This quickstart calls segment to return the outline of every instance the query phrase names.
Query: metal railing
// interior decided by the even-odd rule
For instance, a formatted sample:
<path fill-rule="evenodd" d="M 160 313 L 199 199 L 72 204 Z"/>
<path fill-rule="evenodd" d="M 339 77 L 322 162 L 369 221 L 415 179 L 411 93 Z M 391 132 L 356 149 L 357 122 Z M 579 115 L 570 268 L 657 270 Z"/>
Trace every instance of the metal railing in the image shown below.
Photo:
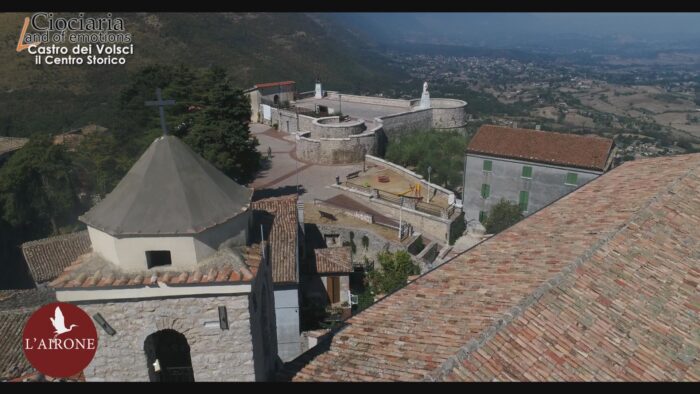
<path fill-rule="evenodd" d="M 345 181 L 345 186 L 351 189 L 357 190 L 364 193 L 369 194 L 373 193 L 372 192 L 372 188 L 370 187 L 363 186 L 349 181 Z"/>

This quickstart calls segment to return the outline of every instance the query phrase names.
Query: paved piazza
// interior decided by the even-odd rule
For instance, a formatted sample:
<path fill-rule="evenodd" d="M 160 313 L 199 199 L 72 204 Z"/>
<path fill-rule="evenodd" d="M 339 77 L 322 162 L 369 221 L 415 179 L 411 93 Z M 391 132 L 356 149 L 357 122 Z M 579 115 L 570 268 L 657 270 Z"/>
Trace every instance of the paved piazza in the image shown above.
<path fill-rule="evenodd" d="M 362 170 L 362 163 L 351 165 L 322 165 L 300 161 L 295 158 L 295 144 L 294 135 L 278 132 L 266 125 L 251 123 L 250 127 L 251 133 L 257 137 L 260 144 L 257 149 L 262 153 L 263 157 L 267 157 L 268 148 L 272 148 L 272 159 L 266 163 L 256 179 L 249 186 L 261 191 L 264 195 L 288 194 L 293 193 L 298 184 L 300 191 L 300 201 L 311 201 L 315 198 L 324 200 L 342 193 L 337 189 L 330 187 L 335 181 L 336 176 L 340 176 L 341 180 L 345 180 L 345 175 L 354 171 Z"/>

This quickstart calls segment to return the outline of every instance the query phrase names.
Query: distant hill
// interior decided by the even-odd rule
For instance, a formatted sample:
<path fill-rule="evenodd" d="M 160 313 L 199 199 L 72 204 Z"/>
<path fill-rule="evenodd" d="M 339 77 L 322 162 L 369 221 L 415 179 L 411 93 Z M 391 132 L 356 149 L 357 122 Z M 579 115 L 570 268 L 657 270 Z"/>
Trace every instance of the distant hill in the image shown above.
<path fill-rule="evenodd" d="M 162 13 L 156 14 L 114 14 L 125 19 L 127 31 L 133 34 L 134 52 L 126 66 L 37 66 L 32 63 L 32 57 L 26 53 L 16 54 L 15 47 L 25 14 L 0 14 L 0 93 L 0 135 L 22 136 L 37 132 L 57 132 L 91 123 L 100 124 L 108 128 L 118 94 L 128 79 L 129 73 L 145 65 L 157 63 L 183 64 L 195 67 L 221 66 L 227 69 L 234 83 L 243 89 L 255 83 L 282 80 L 296 80 L 298 91 L 311 90 L 316 76 L 320 76 L 326 87 L 351 92 L 376 93 L 407 77 L 401 70 L 394 68 L 361 37 L 333 24 L 329 24 L 326 16 L 295 13 L 254 14 Z"/>

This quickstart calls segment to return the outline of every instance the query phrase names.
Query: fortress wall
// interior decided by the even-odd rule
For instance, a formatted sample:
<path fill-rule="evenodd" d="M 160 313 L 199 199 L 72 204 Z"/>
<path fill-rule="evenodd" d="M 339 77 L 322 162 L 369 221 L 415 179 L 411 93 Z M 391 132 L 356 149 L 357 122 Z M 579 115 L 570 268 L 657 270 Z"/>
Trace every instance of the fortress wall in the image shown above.
<path fill-rule="evenodd" d="M 357 120 L 342 122 L 340 122 L 338 116 L 332 116 L 330 117 L 319 118 L 312 121 L 310 132 L 311 130 L 310 138 L 344 138 L 363 133 L 366 129 L 366 126 L 363 120 Z"/>
<path fill-rule="evenodd" d="M 290 133 L 298 133 L 297 124 L 297 117 L 295 112 L 286 110 L 279 110 L 278 120 L 279 127 L 279 131 Z"/>
<path fill-rule="evenodd" d="M 385 116 L 378 118 L 382 125 L 386 136 L 390 138 L 399 134 L 411 131 L 422 130 L 426 131 L 432 128 L 433 123 L 431 109 L 423 109 L 425 110 L 420 110 Z"/>
<path fill-rule="evenodd" d="M 466 109 L 467 103 L 461 100 L 447 99 L 431 99 L 432 121 L 432 127 L 438 129 L 444 129 L 465 128 L 467 121 L 467 116 Z"/>
<path fill-rule="evenodd" d="M 296 151 L 297 157 L 305 161 L 321 164 L 347 164 L 361 162 L 367 153 L 372 154 L 376 152 L 376 135 L 373 131 L 367 133 L 352 135 L 347 138 L 326 138 L 316 139 L 308 138 L 310 133 L 298 136 Z"/>
<path fill-rule="evenodd" d="M 312 124 L 313 122 L 316 118 L 310 116 L 304 115 L 299 115 L 299 132 L 303 132 L 311 130 Z"/>
<path fill-rule="evenodd" d="M 307 132 L 302 134 L 298 134 L 296 140 L 296 154 L 297 158 L 308 162 L 319 163 L 320 140 L 312 139 L 308 138 L 311 132 Z"/>
<path fill-rule="evenodd" d="M 387 106 L 404 108 L 408 110 L 411 106 L 411 100 L 396 99 L 392 99 L 380 97 L 362 96 L 346 94 L 341 94 L 342 102 L 346 102 L 361 103 L 366 104 Z M 338 100 L 338 92 L 334 92 L 328 91 L 326 98 L 334 100 Z"/>

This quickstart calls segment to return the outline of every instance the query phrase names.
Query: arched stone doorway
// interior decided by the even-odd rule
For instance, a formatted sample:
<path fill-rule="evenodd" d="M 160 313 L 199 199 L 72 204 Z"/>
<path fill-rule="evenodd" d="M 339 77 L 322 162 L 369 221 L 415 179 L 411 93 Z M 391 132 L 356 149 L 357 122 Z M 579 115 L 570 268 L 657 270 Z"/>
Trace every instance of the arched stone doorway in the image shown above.
<path fill-rule="evenodd" d="M 171 329 L 165 329 L 156 332 L 148 336 L 144 342 L 144 350 L 146 355 L 149 378 L 151 382 L 193 382 L 194 378 L 190 353 L 190 348 L 186 338 L 183 334 Z M 155 370 L 159 367 L 159 371 Z"/>
<path fill-rule="evenodd" d="M 274 105 L 279 105 L 279 95 L 274 95 L 273 100 Z"/>

